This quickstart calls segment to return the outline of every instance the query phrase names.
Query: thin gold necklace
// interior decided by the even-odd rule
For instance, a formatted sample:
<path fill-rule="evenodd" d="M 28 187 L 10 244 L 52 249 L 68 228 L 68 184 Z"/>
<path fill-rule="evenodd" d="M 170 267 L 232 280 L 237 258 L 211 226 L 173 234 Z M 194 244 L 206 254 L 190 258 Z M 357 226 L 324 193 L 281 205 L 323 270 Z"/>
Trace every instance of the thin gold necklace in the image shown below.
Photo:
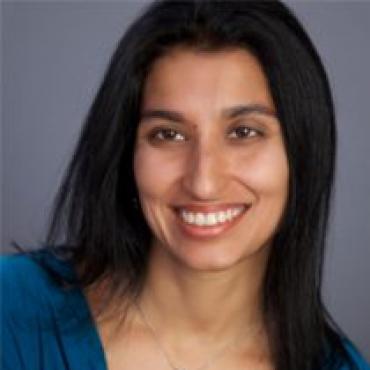
<path fill-rule="evenodd" d="M 190 370 L 189 368 L 182 366 L 176 366 L 168 354 L 157 333 L 153 326 L 149 322 L 145 314 L 139 304 L 135 303 L 136 308 L 142 320 L 145 325 L 149 330 L 159 350 L 169 366 L 173 370 Z M 235 345 L 245 336 L 244 329 L 241 334 L 240 334 L 226 345 L 222 347 L 208 358 L 203 364 L 193 370 L 208 370 L 217 359 L 226 353 L 228 349 L 230 349 Z M 257 324 L 247 337 L 257 334 L 259 326 Z"/>

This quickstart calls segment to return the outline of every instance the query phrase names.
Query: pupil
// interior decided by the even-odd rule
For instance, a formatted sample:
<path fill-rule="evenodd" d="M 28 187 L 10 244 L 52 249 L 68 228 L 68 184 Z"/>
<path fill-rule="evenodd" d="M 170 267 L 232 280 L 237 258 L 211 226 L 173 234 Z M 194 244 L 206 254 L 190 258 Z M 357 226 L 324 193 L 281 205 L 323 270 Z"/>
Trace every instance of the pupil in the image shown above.
<path fill-rule="evenodd" d="M 165 137 L 167 138 L 171 138 L 171 139 L 175 137 L 176 135 L 174 131 L 172 130 L 166 130 L 164 134 Z"/>
<path fill-rule="evenodd" d="M 247 136 L 249 131 L 250 130 L 246 127 L 240 127 L 236 129 L 238 135 L 241 136 Z"/>

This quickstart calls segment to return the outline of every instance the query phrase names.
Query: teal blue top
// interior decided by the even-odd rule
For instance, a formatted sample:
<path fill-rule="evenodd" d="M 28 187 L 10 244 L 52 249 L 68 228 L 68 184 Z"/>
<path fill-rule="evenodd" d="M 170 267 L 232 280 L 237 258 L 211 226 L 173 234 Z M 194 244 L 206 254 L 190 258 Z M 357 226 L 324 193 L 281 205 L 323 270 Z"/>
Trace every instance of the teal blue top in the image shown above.
<path fill-rule="evenodd" d="M 61 288 L 60 277 L 65 281 L 73 282 L 75 278 L 73 269 L 69 263 L 57 258 L 49 252 L 44 251 L 30 254 L 2 257 L 0 261 L 1 285 L 1 293 L 2 297 L 0 326 L 2 331 L 0 336 L 1 346 L 0 369 L 8 370 L 107 370 L 106 360 L 100 339 L 85 298 L 80 289 L 76 288 Z M 361 370 L 370 370 L 369 366 L 349 341 L 346 346 L 351 356 Z M 35 262 L 35 258 L 43 263 L 46 268 Z M 346 366 L 340 370 L 347 370 Z"/>

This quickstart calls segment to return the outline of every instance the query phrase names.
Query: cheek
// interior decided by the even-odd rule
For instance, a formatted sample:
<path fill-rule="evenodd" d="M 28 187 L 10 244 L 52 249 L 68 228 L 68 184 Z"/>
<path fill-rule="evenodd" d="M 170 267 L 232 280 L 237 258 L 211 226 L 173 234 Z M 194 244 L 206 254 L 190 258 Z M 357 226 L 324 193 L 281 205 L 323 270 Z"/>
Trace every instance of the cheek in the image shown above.
<path fill-rule="evenodd" d="M 235 167 L 240 177 L 246 186 L 258 197 L 267 196 L 285 203 L 287 197 L 289 172 L 287 159 L 284 147 L 280 142 L 274 143 L 256 148 L 256 150 L 234 162 L 241 164 Z"/>
<path fill-rule="evenodd" d="M 175 157 L 170 155 L 144 145 L 139 145 L 135 151 L 134 160 L 134 172 L 136 184 L 139 192 L 142 196 L 160 197 L 165 196 L 168 191 L 170 186 L 176 181 L 176 179 L 181 172 L 181 164 Z"/>

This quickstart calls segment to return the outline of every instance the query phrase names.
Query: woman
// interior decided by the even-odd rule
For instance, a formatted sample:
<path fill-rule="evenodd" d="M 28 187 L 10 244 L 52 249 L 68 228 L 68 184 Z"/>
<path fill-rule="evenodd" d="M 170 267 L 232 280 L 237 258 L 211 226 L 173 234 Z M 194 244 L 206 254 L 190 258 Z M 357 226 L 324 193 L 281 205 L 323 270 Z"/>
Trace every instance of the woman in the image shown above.
<path fill-rule="evenodd" d="M 319 57 L 299 23 L 281 2 L 163 1 L 154 2 L 129 29 L 119 44 L 90 111 L 70 166 L 60 190 L 46 243 L 49 247 L 32 254 L 3 259 L 2 266 L 4 296 L 9 300 L 3 311 L 3 364 L 5 369 L 197 369 L 254 369 L 370 369 L 364 360 L 332 321 L 321 300 L 321 274 L 335 156 L 335 129 L 332 102 L 327 78 Z"/>

